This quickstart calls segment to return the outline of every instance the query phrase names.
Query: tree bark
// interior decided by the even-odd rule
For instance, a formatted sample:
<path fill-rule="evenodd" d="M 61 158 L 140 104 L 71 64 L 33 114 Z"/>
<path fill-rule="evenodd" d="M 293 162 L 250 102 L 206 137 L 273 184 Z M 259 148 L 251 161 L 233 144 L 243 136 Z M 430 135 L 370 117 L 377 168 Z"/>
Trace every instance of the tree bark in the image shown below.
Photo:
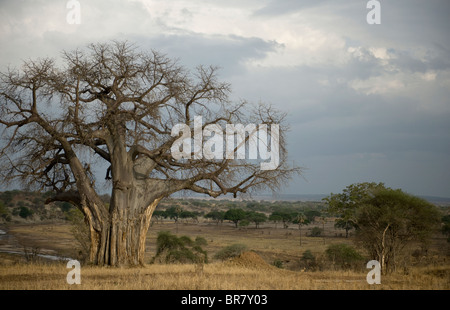
<path fill-rule="evenodd" d="M 382 235 L 381 246 L 381 251 L 380 255 L 381 261 L 380 260 L 381 268 L 381 272 L 384 274 L 388 273 L 387 272 L 387 258 L 386 256 L 387 254 L 385 241 L 386 233 L 390 225 L 389 223 L 384 230 Z"/>
<path fill-rule="evenodd" d="M 144 208 L 137 205 L 133 206 L 133 198 L 121 202 L 113 208 L 110 217 L 102 225 L 101 231 L 96 231 L 91 225 L 91 251 L 90 256 L 91 262 L 97 265 L 126 266 L 133 266 L 144 265 L 145 249 L 145 242 L 152 215 L 161 198 L 156 199 Z"/>

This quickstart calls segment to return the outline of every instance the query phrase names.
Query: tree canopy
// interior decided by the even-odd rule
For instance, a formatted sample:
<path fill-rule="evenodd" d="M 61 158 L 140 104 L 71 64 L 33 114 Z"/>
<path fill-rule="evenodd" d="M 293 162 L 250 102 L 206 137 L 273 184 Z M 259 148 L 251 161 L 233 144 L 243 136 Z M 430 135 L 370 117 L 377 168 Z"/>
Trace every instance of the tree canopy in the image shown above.
<path fill-rule="evenodd" d="M 357 226 L 356 212 L 363 202 L 378 189 L 384 189 L 385 187 L 383 183 L 370 183 L 366 182 L 364 183 L 351 184 L 344 189 L 342 193 L 335 194 L 331 193 L 328 197 L 322 199 L 328 203 L 328 212 L 339 217 L 336 222 L 335 227 L 343 228 L 346 232 L 346 238 L 349 234 L 349 230 L 356 228 Z"/>
<path fill-rule="evenodd" d="M 359 183 L 350 185 L 340 194 L 332 194 L 324 200 L 329 204 L 329 212 L 339 216 L 337 223 L 348 232 L 350 228 L 356 228 L 356 239 L 367 251 L 372 258 L 378 260 L 384 273 L 394 269 L 399 255 L 406 246 L 412 242 L 427 243 L 432 233 L 436 231 L 441 220 L 440 212 L 434 205 L 418 197 L 406 193 L 399 189 L 386 188 L 383 183 Z"/>
<path fill-rule="evenodd" d="M 425 246 L 433 232 L 437 231 L 441 218 L 439 210 L 433 205 L 425 200 L 406 193 L 398 189 L 396 190 L 387 188 L 379 190 L 371 197 L 367 198 L 357 212 L 357 223 L 358 227 L 356 237 L 357 239 L 371 255 L 379 261 L 381 265 L 382 271 L 386 273 L 396 268 L 398 256 L 406 246 L 412 241 L 421 243 Z"/>

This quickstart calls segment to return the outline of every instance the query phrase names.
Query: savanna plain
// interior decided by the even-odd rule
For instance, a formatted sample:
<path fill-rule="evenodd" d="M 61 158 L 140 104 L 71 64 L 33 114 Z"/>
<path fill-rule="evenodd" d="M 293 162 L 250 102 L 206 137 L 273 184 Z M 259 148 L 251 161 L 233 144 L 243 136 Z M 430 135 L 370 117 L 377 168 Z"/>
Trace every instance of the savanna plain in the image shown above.
<path fill-rule="evenodd" d="M 448 290 L 450 286 L 449 244 L 444 236 L 438 233 L 434 236 L 425 254 L 419 250 L 409 251 L 408 257 L 402 259 L 405 263 L 392 273 L 381 276 L 381 284 L 368 284 L 366 277 L 370 270 L 365 266 L 370 259 L 360 250 L 363 259 L 349 267 L 327 258 L 327 250 L 331 245 L 346 244 L 353 247 L 352 234 L 346 239 L 344 230 L 334 227 L 334 218 L 318 219 L 304 226 L 290 225 L 286 228 L 280 223 L 266 222 L 259 225 L 238 226 L 228 221 L 216 222 L 203 217 L 195 219 L 154 219 L 149 229 L 146 244 L 146 265 L 139 267 L 129 267 L 116 268 L 92 266 L 80 259 L 81 251 L 71 222 L 64 220 L 22 221 L 0 224 L 0 228 L 4 233 L 0 240 L 0 289 L 5 290 L 135 290 L 345 290 Z M 156 255 L 158 234 L 163 231 L 178 236 L 187 236 L 191 239 L 201 238 L 206 241 L 202 246 L 208 257 L 207 262 L 195 263 L 167 263 L 151 259 Z M 68 284 L 66 279 L 69 269 L 63 256 L 81 260 L 81 284 Z M 217 254 L 234 245 L 239 245 L 241 250 L 237 255 L 224 259 L 219 259 Z M 314 233 L 314 227 L 322 229 L 320 234 Z M 52 255 L 52 259 L 45 258 L 45 254 Z"/>

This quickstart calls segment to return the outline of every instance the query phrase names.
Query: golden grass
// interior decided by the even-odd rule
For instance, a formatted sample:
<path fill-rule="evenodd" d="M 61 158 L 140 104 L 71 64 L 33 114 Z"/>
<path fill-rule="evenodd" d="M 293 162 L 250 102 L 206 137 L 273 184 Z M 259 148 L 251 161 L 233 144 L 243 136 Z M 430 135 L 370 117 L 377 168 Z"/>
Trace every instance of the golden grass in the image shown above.
<path fill-rule="evenodd" d="M 195 265 L 190 264 L 180 265 L 149 265 L 139 268 L 110 268 L 104 267 L 82 266 L 81 271 L 81 285 L 69 285 L 66 281 L 67 274 L 70 270 L 62 263 L 48 264 L 18 264 L 6 266 L 0 266 L 0 289 L 5 290 L 105 290 L 251 290 L 365 290 L 370 289 L 407 290 L 450 290 L 450 267 L 418 268 L 413 269 L 408 275 L 396 274 L 382 276 L 380 285 L 369 285 L 366 281 L 366 273 L 348 271 L 296 272 L 277 268 L 269 265 L 253 267 L 246 265 L 241 265 L 226 263 L 213 263 L 205 265 L 202 271 Z"/>
<path fill-rule="evenodd" d="M 141 268 L 112 268 L 88 266 L 81 266 L 81 285 L 70 285 L 65 281 L 69 270 L 64 263 L 41 264 L 37 263 L 25 263 L 12 255 L 0 254 L 0 290 L 7 290 L 116 290 L 279 290 L 406 290 L 450 290 L 450 266 L 447 261 L 442 267 L 435 264 L 428 267 L 410 267 L 408 274 L 398 273 L 382 276 L 380 285 L 369 285 L 366 281 L 367 270 L 357 271 L 332 271 L 306 272 L 286 270 L 290 268 L 296 270 L 294 262 L 298 261 L 304 251 L 308 249 L 318 256 L 332 243 L 352 242 L 344 238 L 334 238 L 331 229 L 326 239 L 302 236 L 302 247 L 299 246 L 298 230 L 270 229 L 256 229 L 238 230 L 231 226 L 201 225 L 180 225 L 178 235 L 186 234 L 193 239 L 197 236 L 205 237 L 208 242 L 206 249 L 210 258 L 223 247 L 235 243 L 243 243 L 260 255 L 265 262 L 250 257 L 248 263 L 244 260 L 228 262 L 210 262 L 201 270 L 195 265 L 168 265 L 148 264 Z M 70 255 L 75 247 L 74 239 L 70 232 L 70 226 L 66 224 L 47 224 L 35 225 L 12 225 L 9 230 L 22 244 L 53 250 L 58 253 Z M 148 232 L 146 257 L 148 262 L 155 252 L 157 231 L 165 230 L 176 233 L 176 224 L 154 224 Z M 282 259 L 285 270 L 268 265 L 276 259 Z"/>

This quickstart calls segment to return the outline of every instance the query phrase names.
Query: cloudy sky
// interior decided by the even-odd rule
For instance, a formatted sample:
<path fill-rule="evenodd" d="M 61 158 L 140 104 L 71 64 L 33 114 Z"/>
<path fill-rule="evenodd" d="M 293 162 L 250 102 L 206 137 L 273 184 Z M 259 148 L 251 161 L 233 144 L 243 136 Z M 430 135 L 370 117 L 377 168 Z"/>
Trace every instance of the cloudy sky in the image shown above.
<path fill-rule="evenodd" d="M 62 50 L 71 50 L 95 42 L 106 42 L 112 39 L 128 40 L 144 48 L 159 50 L 175 58 L 188 68 L 201 64 L 221 66 L 221 79 L 232 84 L 234 97 L 269 103 L 287 113 L 291 130 L 288 134 L 289 157 L 296 164 L 306 168 L 304 175 L 293 180 L 283 193 L 308 194 L 339 192 L 349 184 L 366 181 L 383 182 L 388 186 L 402 189 L 413 194 L 450 197 L 450 0 L 409 0 L 381 1 L 381 25 L 369 25 L 365 19 L 369 11 L 366 0 L 230 0 L 226 1 L 186 0 L 128 0 L 79 0 L 81 24 L 69 24 L 66 17 L 71 11 L 65 0 L 34 1 L 0 0 L 0 70 L 4 71 L 7 65 L 19 66 L 24 59 L 48 56 L 58 58 Z"/>

